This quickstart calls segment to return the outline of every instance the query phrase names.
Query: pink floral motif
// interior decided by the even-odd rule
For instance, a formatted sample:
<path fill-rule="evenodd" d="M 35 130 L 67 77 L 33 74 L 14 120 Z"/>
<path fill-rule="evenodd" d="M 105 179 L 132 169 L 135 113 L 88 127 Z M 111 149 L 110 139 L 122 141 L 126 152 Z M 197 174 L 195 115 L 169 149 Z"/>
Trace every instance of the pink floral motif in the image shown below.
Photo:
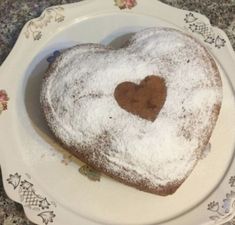
<path fill-rule="evenodd" d="M 7 110 L 7 103 L 9 99 L 7 94 L 5 90 L 0 90 L 0 113 L 5 110 Z"/>
<path fill-rule="evenodd" d="M 130 9 L 137 5 L 137 1 L 135 0 L 115 0 L 115 5 L 117 5 L 120 9 L 124 9 L 126 8 Z"/>

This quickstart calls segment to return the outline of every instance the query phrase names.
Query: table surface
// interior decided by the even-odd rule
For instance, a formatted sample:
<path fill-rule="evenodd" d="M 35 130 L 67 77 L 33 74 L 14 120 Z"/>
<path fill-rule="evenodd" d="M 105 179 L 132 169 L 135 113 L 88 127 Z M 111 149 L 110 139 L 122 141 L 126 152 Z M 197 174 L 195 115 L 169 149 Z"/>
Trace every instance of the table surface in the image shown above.
<path fill-rule="evenodd" d="M 15 0 L 0 0 L 0 64 L 3 62 L 11 50 L 24 24 L 29 20 L 40 15 L 43 10 L 48 7 L 54 5 L 76 2 L 80 0 L 22 0 L 19 1 Z M 227 34 L 235 51 L 235 0 L 160 0 L 163 2 L 178 8 L 185 9 L 198 12 L 207 16 L 213 25 L 223 29 Z M 21 205 L 14 202 L 7 197 L 2 186 L 1 171 L 0 172 L 0 225 L 33 225 L 25 216 Z M 235 225 L 231 223 L 225 225 Z"/>

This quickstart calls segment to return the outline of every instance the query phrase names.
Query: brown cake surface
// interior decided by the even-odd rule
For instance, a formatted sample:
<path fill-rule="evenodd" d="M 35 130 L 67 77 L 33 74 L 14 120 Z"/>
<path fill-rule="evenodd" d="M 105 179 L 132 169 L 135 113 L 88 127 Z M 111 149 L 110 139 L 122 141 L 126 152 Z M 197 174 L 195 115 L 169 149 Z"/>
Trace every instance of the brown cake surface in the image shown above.
<path fill-rule="evenodd" d="M 157 27 L 145 29 L 133 35 L 124 48 L 114 50 L 98 44 L 81 44 L 65 51 L 51 65 L 44 78 L 41 93 L 41 105 L 48 124 L 58 141 L 82 161 L 119 181 L 144 191 L 162 195 L 173 194 L 189 175 L 198 161 L 209 140 L 217 120 L 222 100 L 222 84 L 216 64 L 205 48 L 192 37 L 174 29 Z"/>

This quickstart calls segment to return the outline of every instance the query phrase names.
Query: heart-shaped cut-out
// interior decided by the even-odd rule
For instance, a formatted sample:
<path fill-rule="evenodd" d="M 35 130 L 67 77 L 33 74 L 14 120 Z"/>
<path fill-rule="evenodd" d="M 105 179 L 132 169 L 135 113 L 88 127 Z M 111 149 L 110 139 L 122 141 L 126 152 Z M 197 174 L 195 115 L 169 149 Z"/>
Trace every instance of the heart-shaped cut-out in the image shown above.
<path fill-rule="evenodd" d="M 167 89 L 165 84 L 165 80 L 163 78 L 153 75 L 147 77 L 141 81 L 139 85 L 131 82 L 124 82 L 119 84 L 115 89 L 114 95 L 116 100 L 121 108 L 122 108 L 128 112 L 147 120 L 154 121 L 164 104 L 166 97 L 167 93 Z"/>

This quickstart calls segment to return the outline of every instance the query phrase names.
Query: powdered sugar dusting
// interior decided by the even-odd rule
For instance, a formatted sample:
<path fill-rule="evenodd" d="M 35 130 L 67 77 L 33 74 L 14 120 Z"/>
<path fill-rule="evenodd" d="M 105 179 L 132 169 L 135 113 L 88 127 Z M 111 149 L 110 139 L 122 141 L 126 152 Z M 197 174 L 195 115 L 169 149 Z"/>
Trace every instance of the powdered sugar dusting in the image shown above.
<path fill-rule="evenodd" d="M 103 46 L 94 44 L 80 45 L 64 52 L 52 66 L 44 81 L 41 96 L 42 107 L 49 109 L 46 115 L 48 122 L 56 136 L 60 138 L 68 147 L 73 146 L 79 151 L 88 151 L 86 147 L 81 149 L 81 146 L 86 146 L 106 159 L 105 166 L 112 174 L 121 176 L 123 180 L 131 180 L 135 185 L 145 180 L 148 186 L 157 187 L 180 181 L 186 178 L 194 167 L 214 127 L 217 117 L 215 106 L 220 107 L 222 98 L 222 86 L 216 66 L 204 48 L 192 38 L 176 30 L 165 28 L 151 28 L 138 33 L 131 38 L 130 43 L 125 49 L 113 50 L 108 49 Z M 131 114 L 119 107 L 113 95 L 116 86 L 122 82 L 127 81 L 138 83 L 149 75 L 156 75 L 164 78 L 167 86 L 167 96 L 166 101 L 156 120 L 151 122 Z M 97 142 L 97 137 L 101 137 L 105 133 L 109 143 L 100 149 L 94 146 Z M 103 163 L 94 158 L 98 154 L 90 154 L 90 160 L 97 160 L 97 164 Z"/>

